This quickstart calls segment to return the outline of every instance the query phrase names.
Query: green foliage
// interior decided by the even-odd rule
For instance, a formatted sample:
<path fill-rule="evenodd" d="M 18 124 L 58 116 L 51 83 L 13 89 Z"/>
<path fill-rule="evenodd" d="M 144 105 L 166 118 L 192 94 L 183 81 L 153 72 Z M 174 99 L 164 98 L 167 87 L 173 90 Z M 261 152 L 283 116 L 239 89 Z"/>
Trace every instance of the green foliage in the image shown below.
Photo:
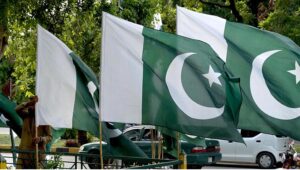
<path fill-rule="evenodd" d="M 31 29 L 27 30 L 26 28 L 22 27 L 16 22 L 16 23 L 10 25 L 10 32 L 9 47 L 5 52 L 5 56 L 9 58 L 14 60 L 14 71 L 11 76 L 15 79 L 16 90 L 15 88 L 16 94 L 16 98 L 18 101 L 22 101 L 26 98 L 33 96 L 34 92 L 35 75 L 36 65 L 36 30 Z"/>
<path fill-rule="evenodd" d="M 234 16 L 232 14 L 230 9 L 229 8 L 225 8 L 217 6 L 209 5 L 204 5 L 203 8 L 203 13 L 205 13 L 213 15 L 219 16 L 226 19 L 230 21 L 234 21 L 236 20 Z M 224 3 L 224 1 L 222 0 L 216 0 L 213 2 L 220 3 Z M 224 4 L 228 5 L 228 2 L 227 2 Z"/>
<path fill-rule="evenodd" d="M 162 19 L 163 24 L 162 29 L 165 32 L 176 33 L 176 5 L 177 5 L 188 8 L 188 9 L 199 12 L 202 12 L 203 6 L 203 5 L 200 1 L 196 0 L 175 0 L 173 1 L 166 1 L 161 2 L 160 6 L 161 10 L 160 11 Z"/>
<path fill-rule="evenodd" d="M 241 0 L 236 2 L 236 6 L 240 13 L 243 18 L 245 24 L 249 24 L 251 25 L 254 23 L 252 23 L 255 18 L 255 17 L 251 12 L 249 6 L 247 5 L 247 1 L 249 0 Z"/>
<path fill-rule="evenodd" d="M 7 9 L 8 0 L 1 0 L 0 3 L 0 31 L 1 29 L 6 30 L 7 28 L 7 21 L 8 7 Z M 1 34 L 0 36 L 1 38 Z"/>
<path fill-rule="evenodd" d="M 171 4 L 167 4 L 162 7 L 163 8 L 161 16 L 163 24 L 162 29 L 163 31 L 172 33 L 176 33 L 176 8 L 173 8 Z"/>
<path fill-rule="evenodd" d="M 65 133 L 61 136 L 61 139 L 76 139 L 77 134 L 77 130 L 73 129 L 66 129 Z"/>
<path fill-rule="evenodd" d="M 7 82 L 10 77 L 10 75 L 12 71 L 12 64 L 9 60 L 8 58 L 4 57 L 0 59 L 0 86 Z"/>
<path fill-rule="evenodd" d="M 66 43 L 68 47 L 81 57 L 86 64 L 91 67 L 91 68 L 95 73 L 99 73 L 100 54 L 101 44 L 101 28 L 97 24 L 96 20 L 94 16 L 95 12 L 93 11 L 82 12 L 78 14 L 71 15 L 65 20 L 66 24 L 64 25 L 63 32 L 59 37 L 62 41 Z"/>
<path fill-rule="evenodd" d="M 44 169 L 63 169 L 64 167 L 64 163 L 61 156 L 63 155 L 53 155 L 49 161 L 48 159 L 46 166 L 45 165 Z"/>
<path fill-rule="evenodd" d="M 122 10 L 121 10 L 119 15 L 123 18 L 129 21 L 143 25 L 147 27 L 152 27 L 151 23 L 153 19 L 153 15 L 158 11 L 157 7 L 159 7 L 159 1 L 157 0 L 123 0 L 121 4 L 121 6 Z"/>
<path fill-rule="evenodd" d="M 299 45 L 300 45 L 300 10 L 299 3 L 300 5 L 300 0 L 287 1 L 285 0 L 277 0 L 276 3 L 274 12 L 270 13 L 270 14 L 266 20 L 260 23 L 260 27 L 265 29 L 279 33 L 285 35 L 289 37 Z"/>

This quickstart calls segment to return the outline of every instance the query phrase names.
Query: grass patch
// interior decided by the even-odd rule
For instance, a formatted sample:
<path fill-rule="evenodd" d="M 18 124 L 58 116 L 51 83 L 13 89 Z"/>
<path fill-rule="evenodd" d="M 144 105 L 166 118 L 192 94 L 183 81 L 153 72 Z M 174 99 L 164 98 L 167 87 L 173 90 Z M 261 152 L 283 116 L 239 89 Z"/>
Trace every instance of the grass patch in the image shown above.
<path fill-rule="evenodd" d="M 294 145 L 297 152 L 300 153 L 300 144 L 296 144 Z"/>
<path fill-rule="evenodd" d="M 0 134 L 0 145 L 10 145 L 11 147 L 11 140 L 10 135 L 6 134 Z M 15 146 L 18 146 L 20 142 L 20 138 L 18 137 L 17 136 L 14 140 L 15 142 Z"/>
<path fill-rule="evenodd" d="M 10 135 L 6 134 L 0 134 L 0 145 L 5 145 L 10 146 L 12 145 Z M 65 145 L 65 140 L 58 140 L 57 142 L 52 145 L 52 147 L 64 147 Z M 20 138 L 18 137 L 17 137 L 13 140 L 15 140 L 15 146 L 19 146 L 20 142 Z"/>

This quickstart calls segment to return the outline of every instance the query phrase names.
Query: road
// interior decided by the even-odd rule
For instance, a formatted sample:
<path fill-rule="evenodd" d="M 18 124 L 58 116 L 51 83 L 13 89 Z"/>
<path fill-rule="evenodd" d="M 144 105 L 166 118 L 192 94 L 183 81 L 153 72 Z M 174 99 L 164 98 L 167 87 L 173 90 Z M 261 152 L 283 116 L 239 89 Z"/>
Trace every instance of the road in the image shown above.
<path fill-rule="evenodd" d="M 259 169 L 258 165 L 256 164 L 244 164 L 228 163 L 218 163 L 215 165 L 209 166 L 205 166 L 201 168 L 203 169 Z"/>
<path fill-rule="evenodd" d="M 0 134 L 9 134 L 9 128 L 0 128 Z"/>

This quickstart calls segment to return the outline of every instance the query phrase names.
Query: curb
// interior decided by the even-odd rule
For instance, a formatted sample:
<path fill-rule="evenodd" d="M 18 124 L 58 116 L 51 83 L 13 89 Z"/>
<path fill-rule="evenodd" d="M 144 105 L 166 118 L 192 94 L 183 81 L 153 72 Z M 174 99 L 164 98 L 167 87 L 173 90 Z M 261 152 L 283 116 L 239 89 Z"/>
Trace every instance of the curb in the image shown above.
<path fill-rule="evenodd" d="M 51 152 L 58 152 L 73 153 L 78 153 L 79 149 L 79 147 L 59 147 L 55 148 L 51 148 Z M 0 145 L 0 149 L 8 150 L 12 148 L 11 147 L 10 145 Z M 16 146 L 16 149 L 18 149 L 18 146 Z"/>

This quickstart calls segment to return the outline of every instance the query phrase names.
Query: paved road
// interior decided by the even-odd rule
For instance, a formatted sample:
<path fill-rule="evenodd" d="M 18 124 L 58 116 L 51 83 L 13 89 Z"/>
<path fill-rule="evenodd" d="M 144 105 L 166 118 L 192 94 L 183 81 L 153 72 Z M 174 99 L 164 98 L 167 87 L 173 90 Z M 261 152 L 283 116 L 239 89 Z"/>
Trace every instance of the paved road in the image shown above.
<path fill-rule="evenodd" d="M 9 128 L 0 128 L 0 134 L 9 134 Z"/>
<path fill-rule="evenodd" d="M 227 163 L 217 163 L 216 165 L 210 166 L 205 166 L 201 169 L 259 169 L 258 165 L 256 164 L 243 164 Z"/>

